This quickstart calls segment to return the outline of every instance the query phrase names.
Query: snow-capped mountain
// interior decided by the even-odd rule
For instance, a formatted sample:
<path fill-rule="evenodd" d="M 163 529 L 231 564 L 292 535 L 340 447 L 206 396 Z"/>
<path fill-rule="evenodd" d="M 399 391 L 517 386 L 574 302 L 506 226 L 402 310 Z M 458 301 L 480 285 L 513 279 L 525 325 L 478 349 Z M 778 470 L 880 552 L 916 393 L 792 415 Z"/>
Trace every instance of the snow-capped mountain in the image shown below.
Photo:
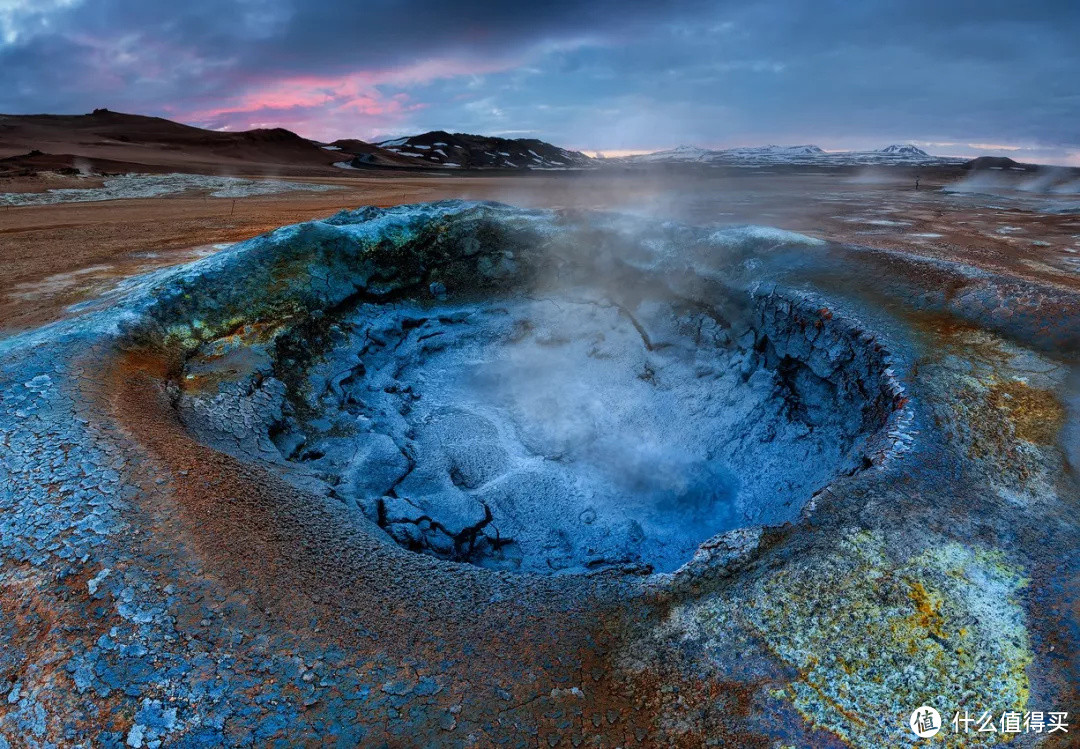
<path fill-rule="evenodd" d="M 732 158 L 744 158 L 751 159 L 755 158 L 776 159 L 799 157 L 815 156 L 826 153 L 816 145 L 805 145 L 785 146 L 771 145 L 756 147 L 741 147 L 729 149 L 718 152 Z"/>
<path fill-rule="evenodd" d="M 699 164 L 711 166 L 819 165 L 828 166 L 887 164 L 923 165 L 961 163 L 962 160 L 933 156 L 914 146 L 897 144 L 875 151 L 827 152 L 815 145 L 740 147 L 718 150 L 705 149 L 692 146 L 685 146 L 653 153 L 608 160 L 626 166 L 673 164 Z"/>
<path fill-rule="evenodd" d="M 658 162 L 696 162 L 709 161 L 717 152 L 698 147 L 681 145 L 676 148 L 652 153 L 629 157 L 625 159 L 612 159 L 616 161 L 631 161 L 643 163 Z"/>
<path fill-rule="evenodd" d="M 431 165 L 446 168 L 477 169 L 565 169 L 595 166 L 594 160 L 579 152 L 567 150 L 536 139 L 513 139 L 457 133 L 452 134 L 445 131 L 432 131 L 423 134 L 384 141 L 376 144 L 379 148 L 410 159 L 419 166 Z"/>
<path fill-rule="evenodd" d="M 721 150 L 712 150 L 693 146 L 683 145 L 673 149 L 630 157 L 625 160 L 634 163 L 656 163 L 675 162 L 698 163 L 727 162 L 747 160 L 755 161 L 760 160 L 789 160 L 793 158 L 824 154 L 823 150 L 814 145 L 782 146 L 772 145 L 757 147 L 744 147 Z"/>
<path fill-rule="evenodd" d="M 880 154 L 911 157 L 929 157 L 929 154 L 916 146 L 909 144 L 892 144 L 875 152 Z"/>

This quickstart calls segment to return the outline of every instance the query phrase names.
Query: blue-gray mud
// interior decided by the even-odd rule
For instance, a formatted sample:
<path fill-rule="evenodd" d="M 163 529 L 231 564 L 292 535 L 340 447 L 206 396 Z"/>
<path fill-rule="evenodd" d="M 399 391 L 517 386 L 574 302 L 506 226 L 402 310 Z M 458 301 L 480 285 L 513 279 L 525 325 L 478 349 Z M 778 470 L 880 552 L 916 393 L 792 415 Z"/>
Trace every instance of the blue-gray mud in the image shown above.
<path fill-rule="evenodd" d="M 295 483 L 325 490 L 411 549 L 492 568 L 538 572 L 578 572 L 608 567 L 672 572 L 691 558 L 699 544 L 718 533 L 747 525 L 778 525 L 795 519 L 805 502 L 837 476 L 866 466 L 900 388 L 886 376 L 883 352 L 864 345 L 855 326 L 822 313 L 803 297 L 740 284 L 740 272 L 721 274 L 688 266 L 676 250 L 690 247 L 722 265 L 722 241 L 759 241 L 761 229 L 679 236 L 608 218 L 577 225 L 488 207 L 440 236 L 403 239 L 395 252 L 426 254 L 422 275 L 388 276 L 371 291 L 365 265 L 327 268 L 325 287 L 342 290 L 271 332 L 213 338 L 186 356 L 177 404 L 185 424 L 210 445 L 274 466 Z M 370 229 L 372 212 L 338 215 L 320 227 L 319 243 L 331 247 Z M 213 277 L 200 280 L 212 295 Z M 272 248 L 298 241 L 288 235 Z"/>
<path fill-rule="evenodd" d="M 501 205 L 452 202 L 385 210 L 365 209 L 275 231 L 193 264 L 144 278 L 115 306 L 0 341 L 0 661 L 7 696 L 0 703 L 0 734 L 8 745 L 197 746 L 214 745 L 643 746 L 905 746 L 909 712 L 924 702 L 941 710 L 1077 710 L 1077 415 L 1077 300 L 1067 293 L 940 262 L 827 243 L 765 228 L 702 229 L 609 215 L 525 211 Z"/>

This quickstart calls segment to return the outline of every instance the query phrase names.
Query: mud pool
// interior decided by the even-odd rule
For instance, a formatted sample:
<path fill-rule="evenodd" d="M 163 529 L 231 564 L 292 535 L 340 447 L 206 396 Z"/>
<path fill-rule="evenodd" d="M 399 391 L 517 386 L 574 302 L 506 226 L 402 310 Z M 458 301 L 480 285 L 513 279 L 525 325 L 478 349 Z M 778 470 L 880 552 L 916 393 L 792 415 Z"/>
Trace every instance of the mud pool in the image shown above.
<path fill-rule="evenodd" d="M 1077 362 L 1080 301 L 1072 291 L 951 261 L 819 240 L 766 227 L 696 227 L 612 214 L 525 210 L 498 204 L 450 202 L 355 211 L 280 229 L 187 264 L 136 277 L 72 318 L 0 339 L 0 683 L 0 736 L 28 737 L 26 745 L 228 746 L 321 744 L 453 746 L 907 746 L 913 706 L 952 711 L 1076 710 L 1078 666 Z M 947 736 L 942 747 L 990 746 L 998 738 Z"/>
<path fill-rule="evenodd" d="M 689 561 L 702 541 L 734 528 L 792 522 L 807 501 L 834 478 L 870 465 L 867 443 L 883 426 L 896 385 L 887 381 L 882 354 L 828 314 L 772 294 L 755 296 L 733 286 L 697 283 L 680 271 L 679 291 L 655 250 L 609 230 L 605 236 L 537 238 L 507 256 L 502 248 L 476 252 L 466 277 L 498 274 L 500 287 L 486 291 L 434 281 L 386 302 L 351 300 L 318 317 L 319 336 L 312 342 L 310 325 L 279 332 L 273 346 L 241 344 L 233 336 L 203 344 L 188 363 L 180 403 L 185 422 L 197 433 L 227 446 L 240 433 L 243 455 L 277 464 L 292 481 L 321 489 L 359 512 L 407 549 L 477 566 L 551 574 L 617 568 L 633 573 L 672 572 Z M 606 273 L 629 257 L 637 257 L 610 285 Z M 601 257 L 577 241 L 591 241 L 607 248 Z M 253 420 L 229 414 L 268 412 L 274 417 Z"/>

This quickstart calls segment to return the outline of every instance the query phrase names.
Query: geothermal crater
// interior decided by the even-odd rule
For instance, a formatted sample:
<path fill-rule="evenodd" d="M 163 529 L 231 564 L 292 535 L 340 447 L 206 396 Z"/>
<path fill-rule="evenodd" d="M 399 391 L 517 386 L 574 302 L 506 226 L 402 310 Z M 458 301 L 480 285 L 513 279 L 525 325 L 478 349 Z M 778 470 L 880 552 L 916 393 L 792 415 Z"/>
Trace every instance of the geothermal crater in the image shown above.
<path fill-rule="evenodd" d="M 289 246 L 305 248 L 287 267 L 305 267 L 332 298 L 304 299 L 302 312 L 272 326 L 262 321 L 204 339 L 187 355 L 177 404 L 188 428 L 219 446 L 274 465 L 293 481 L 333 495 L 406 549 L 484 567 L 552 574 L 614 568 L 637 572 L 677 570 L 704 540 L 737 527 L 790 522 L 810 497 L 837 476 L 868 466 L 871 441 L 884 423 L 895 397 L 880 352 L 850 324 L 796 296 L 745 287 L 734 272 L 718 283 L 715 268 L 668 267 L 663 258 L 704 249 L 715 265 L 733 237 L 624 234 L 603 227 L 558 225 L 555 218 L 485 207 L 463 214 L 436 216 L 405 231 L 395 224 L 393 244 L 370 244 L 356 257 L 323 259 L 311 246 L 339 248 L 340 232 L 314 243 L 291 237 Z M 352 238 L 363 223 L 346 215 L 333 220 Z"/>

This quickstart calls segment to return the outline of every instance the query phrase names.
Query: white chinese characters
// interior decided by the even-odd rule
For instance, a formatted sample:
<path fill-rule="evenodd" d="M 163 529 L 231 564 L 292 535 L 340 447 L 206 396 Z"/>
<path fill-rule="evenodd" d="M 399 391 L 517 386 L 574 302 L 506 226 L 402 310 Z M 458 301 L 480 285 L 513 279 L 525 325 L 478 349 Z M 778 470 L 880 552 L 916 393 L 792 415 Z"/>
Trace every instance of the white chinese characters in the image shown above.
<path fill-rule="evenodd" d="M 1004 711 L 999 714 L 986 711 L 975 715 L 964 710 L 955 712 L 950 722 L 953 733 L 989 733 L 1012 734 L 1026 733 L 1045 734 L 1060 732 L 1069 733 L 1068 712 L 1020 711 Z"/>

